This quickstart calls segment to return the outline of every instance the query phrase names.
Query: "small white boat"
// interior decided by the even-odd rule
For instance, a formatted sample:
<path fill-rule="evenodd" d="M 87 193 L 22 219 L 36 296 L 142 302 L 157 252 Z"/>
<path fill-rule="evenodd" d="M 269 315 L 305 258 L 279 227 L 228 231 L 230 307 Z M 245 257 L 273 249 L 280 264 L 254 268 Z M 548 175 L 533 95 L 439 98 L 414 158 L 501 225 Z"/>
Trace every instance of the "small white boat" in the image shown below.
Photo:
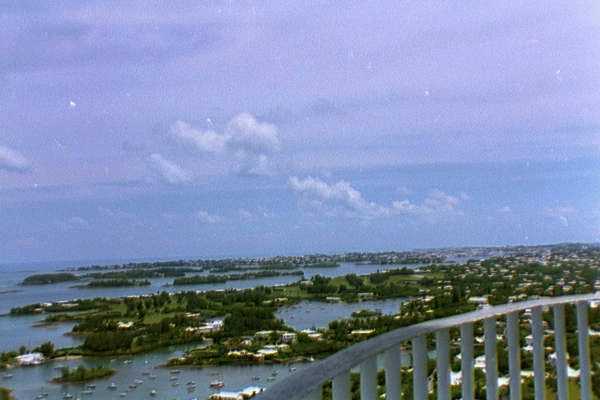
<path fill-rule="evenodd" d="M 209 386 L 212 388 L 217 388 L 215 389 L 222 388 L 225 386 L 225 385 L 223 381 L 219 380 L 215 380 L 215 381 L 210 382 Z"/>
<path fill-rule="evenodd" d="M 155 396 L 157 395 L 157 391 L 155 390 L 151 390 L 150 392 L 150 396 Z"/>
<path fill-rule="evenodd" d="M 7 379 L 6 380 L 14 378 L 13 377 L 13 375 L 11 374 L 4 374 L 3 377 L 3 379 Z"/>
<path fill-rule="evenodd" d="M 115 390 L 117 387 L 116 383 L 112 382 L 108 387 L 108 389 Z"/>

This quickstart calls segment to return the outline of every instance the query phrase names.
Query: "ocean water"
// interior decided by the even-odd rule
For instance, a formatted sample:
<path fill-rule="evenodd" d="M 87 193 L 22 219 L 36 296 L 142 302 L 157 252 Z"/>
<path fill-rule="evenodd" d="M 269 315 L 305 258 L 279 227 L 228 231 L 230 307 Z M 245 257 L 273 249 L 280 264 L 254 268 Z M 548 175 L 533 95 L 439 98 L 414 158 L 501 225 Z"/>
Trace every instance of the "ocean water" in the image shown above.
<path fill-rule="evenodd" d="M 222 390 L 240 390 L 247 386 L 259 386 L 266 387 L 291 373 L 289 366 L 277 366 L 263 365 L 247 367 L 232 367 L 184 368 L 178 376 L 178 386 L 173 386 L 169 369 L 159 367 L 170 358 L 183 353 L 189 346 L 180 346 L 160 350 L 149 354 L 125 358 L 87 358 L 62 362 L 50 362 L 37 367 L 17 368 L 6 372 L 13 376 L 5 379 L 0 373 L 0 385 L 12 389 L 17 399 L 34 399 L 42 393 L 48 393 L 48 399 L 61 399 L 68 393 L 73 395 L 75 399 L 147 399 L 151 390 L 157 390 L 157 398 L 181 399 L 192 398 L 206 399 L 212 392 L 208 384 L 215 379 L 223 380 L 227 386 Z M 177 287 L 167 286 L 173 279 L 153 279 L 150 287 L 85 289 L 75 288 L 73 282 L 39 286 L 21 286 L 20 282 L 27 276 L 36 273 L 56 271 L 70 265 L 56 264 L 5 266 L 0 267 L 0 314 L 7 314 L 13 307 L 35 303 L 98 297 L 115 297 L 153 293 L 162 291 L 193 290 L 206 291 L 229 288 L 249 288 L 261 285 L 270 286 L 286 284 L 299 280 L 297 276 L 278 277 L 228 282 L 224 284 L 209 284 Z M 77 346 L 80 342 L 79 338 L 68 335 L 74 323 L 63 323 L 47 326 L 36 326 L 44 316 L 16 316 L 2 315 L 0 319 L 0 351 L 16 350 L 22 345 L 32 348 L 50 339 L 59 347 Z M 277 314 L 289 325 L 298 329 L 326 326 L 331 320 L 349 317 L 353 311 L 364 309 L 380 310 L 387 314 L 396 312 L 402 299 L 381 301 L 370 301 L 353 304 L 335 303 L 302 302 L 294 306 L 282 308 Z M 60 385 L 49 382 L 60 373 L 57 368 L 63 365 L 76 366 L 81 364 L 89 366 L 104 365 L 117 369 L 117 373 L 109 379 L 95 381 L 96 387 L 92 394 L 83 394 L 86 385 Z M 307 279 L 317 274 L 332 277 L 353 273 L 360 275 L 393 268 L 393 266 L 363 265 L 345 263 L 336 268 L 309 268 L 304 270 Z M 145 381 L 135 389 L 127 389 L 137 378 Z M 189 393 L 186 383 L 192 381 L 197 383 L 195 391 Z M 156 375 L 156 380 L 151 380 L 141 372 L 146 372 Z M 111 382 L 117 384 L 118 390 L 106 389 Z M 305 363 L 294 367 L 301 370 Z"/>

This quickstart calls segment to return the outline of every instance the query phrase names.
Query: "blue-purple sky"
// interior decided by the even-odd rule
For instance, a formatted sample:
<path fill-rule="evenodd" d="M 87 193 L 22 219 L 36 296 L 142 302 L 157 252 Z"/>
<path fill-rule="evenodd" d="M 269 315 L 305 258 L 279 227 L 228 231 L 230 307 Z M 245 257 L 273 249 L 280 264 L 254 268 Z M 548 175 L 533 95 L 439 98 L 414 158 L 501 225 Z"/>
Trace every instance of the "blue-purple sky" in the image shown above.
<path fill-rule="evenodd" d="M 453 2 L 225 1 L 50 1 L 0 0 L 0 262 L 184 256 L 241 256 L 465 245 L 597 241 L 600 236 L 600 5 L 594 1 Z"/>

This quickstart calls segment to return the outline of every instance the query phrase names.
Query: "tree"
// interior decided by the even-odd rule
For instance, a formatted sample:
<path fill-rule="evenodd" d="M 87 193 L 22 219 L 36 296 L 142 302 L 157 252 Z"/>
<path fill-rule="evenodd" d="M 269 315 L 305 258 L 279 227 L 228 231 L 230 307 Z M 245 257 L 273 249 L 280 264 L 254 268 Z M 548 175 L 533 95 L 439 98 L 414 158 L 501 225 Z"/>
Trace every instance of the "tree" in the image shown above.
<path fill-rule="evenodd" d="M 46 357 L 50 357 L 54 354 L 55 350 L 55 347 L 53 343 L 49 341 L 47 341 L 39 346 L 39 347 L 34 350 L 41 353 Z"/>

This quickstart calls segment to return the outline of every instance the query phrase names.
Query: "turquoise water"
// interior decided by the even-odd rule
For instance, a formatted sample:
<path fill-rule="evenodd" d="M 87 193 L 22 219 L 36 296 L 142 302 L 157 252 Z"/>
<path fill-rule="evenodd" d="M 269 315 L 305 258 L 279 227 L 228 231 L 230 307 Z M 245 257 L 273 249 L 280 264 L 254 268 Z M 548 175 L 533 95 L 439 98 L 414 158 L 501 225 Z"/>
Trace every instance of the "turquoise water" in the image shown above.
<path fill-rule="evenodd" d="M 355 303 L 328 303 L 304 301 L 292 306 L 288 306 L 280 308 L 277 313 L 278 318 L 282 319 L 289 326 L 297 330 L 320 328 L 327 327 L 330 321 L 349 318 L 353 312 L 363 310 L 375 310 L 387 315 L 398 313 L 400 305 L 406 299 L 391 299 L 380 301 L 366 301 Z"/>
<path fill-rule="evenodd" d="M 129 399 L 138 400 L 151 398 L 150 391 L 156 390 L 157 394 L 156 398 L 165 399 L 186 399 L 193 398 L 206 399 L 214 390 L 208 387 L 212 380 L 222 380 L 226 386 L 220 390 L 236 391 L 248 386 L 257 386 L 266 387 L 291 374 L 289 366 L 280 365 L 272 366 L 268 365 L 241 367 L 182 368 L 177 375 L 172 374 L 170 369 L 157 367 L 169 358 L 181 354 L 185 347 L 167 349 L 147 355 L 130 358 L 121 357 L 112 359 L 102 358 L 89 358 L 64 362 L 54 362 L 35 367 L 13 369 L 8 372 L 14 375 L 11 379 L 0 381 L 1 385 L 10 387 L 17 399 L 34 399 L 42 393 L 48 393 L 49 400 L 61 400 L 67 393 L 81 399 Z M 64 365 L 73 366 L 81 365 L 92 366 L 103 365 L 117 369 L 117 373 L 111 377 L 93 382 L 97 387 L 92 394 L 84 394 L 86 384 L 54 384 L 49 382 L 60 374 L 59 367 Z M 198 384 L 193 392 L 188 391 L 186 383 L 192 381 Z M 139 379 L 145 381 L 134 389 L 129 389 L 129 385 Z M 117 390 L 111 390 L 107 387 L 113 382 L 117 385 Z M 299 370 L 307 364 L 295 365 Z M 177 377 L 176 381 L 171 382 L 171 377 Z M 153 381 L 148 374 L 156 376 Z M 174 382 L 178 382 L 178 386 L 172 386 Z M 278 376 L 272 377 L 274 371 Z M 121 398 L 121 393 L 127 394 Z"/>
<path fill-rule="evenodd" d="M 37 367 L 17 368 L 7 372 L 13 375 L 11 379 L 0 379 L 0 384 L 13 390 L 17 400 L 34 399 L 42 393 L 48 393 L 48 399 L 62 399 L 65 393 L 73 394 L 74 399 L 149 399 L 151 390 L 156 390 L 157 398 L 166 399 L 205 399 L 212 391 L 208 384 L 215 379 L 224 381 L 226 386 L 221 390 L 236 391 L 248 386 L 259 386 L 266 387 L 291 373 L 289 366 L 272 366 L 185 368 L 177 375 L 179 386 L 172 386 L 170 370 L 158 367 L 170 358 L 181 354 L 190 347 L 181 346 L 165 349 L 149 354 L 126 358 L 89 358 L 60 362 L 47 363 Z M 173 279 L 154 279 L 150 287 L 86 289 L 73 288 L 73 283 L 39 286 L 18 286 L 27 275 L 59 269 L 55 266 L 51 268 L 25 269 L 14 271 L 0 270 L 0 313 L 7 313 L 12 307 L 41 302 L 68 300 L 77 298 L 114 297 L 151 293 L 160 291 L 195 290 L 205 291 L 228 288 L 248 288 L 262 285 L 271 286 L 291 283 L 299 278 L 291 276 L 228 282 L 224 284 L 212 284 L 177 287 L 166 286 Z M 77 346 L 81 340 L 66 334 L 72 329 L 73 323 L 63 323 L 50 326 L 34 327 L 44 316 L 0 316 L 0 351 L 14 350 L 23 345 L 32 348 L 48 340 L 60 347 Z M 384 313 L 396 313 L 402 299 L 362 302 L 354 304 L 303 302 L 291 307 L 284 308 L 277 314 L 291 326 L 300 329 L 326 326 L 331 320 L 348 317 L 355 311 L 362 309 L 380 310 Z M 112 378 L 95 381 L 96 387 L 92 394 L 84 394 L 85 385 L 60 385 L 49 382 L 60 373 L 56 368 L 63 365 L 76 366 L 81 364 L 89 366 L 104 365 L 117 369 L 117 373 Z M 394 266 L 358 265 L 346 263 L 337 268 L 305 268 L 305 276 L 309 278 L 317 274 L 333 277 L 350 273 L 367 274 L 379 270 L 390 269 Z M 137 379 L 144 380 L 143 384 L 130 391 L 127 387 Z M 188 392 L 186 383 L 192 381 L 198 383 L 194 392 Z M 112 381 L 118 386 L 117 390 L 106 389 Z M 147 374 L 156 375 L 156 380 L 150 380 Z M 302 364 L 296 366 L 299 370 L 306 365 Z"/>

